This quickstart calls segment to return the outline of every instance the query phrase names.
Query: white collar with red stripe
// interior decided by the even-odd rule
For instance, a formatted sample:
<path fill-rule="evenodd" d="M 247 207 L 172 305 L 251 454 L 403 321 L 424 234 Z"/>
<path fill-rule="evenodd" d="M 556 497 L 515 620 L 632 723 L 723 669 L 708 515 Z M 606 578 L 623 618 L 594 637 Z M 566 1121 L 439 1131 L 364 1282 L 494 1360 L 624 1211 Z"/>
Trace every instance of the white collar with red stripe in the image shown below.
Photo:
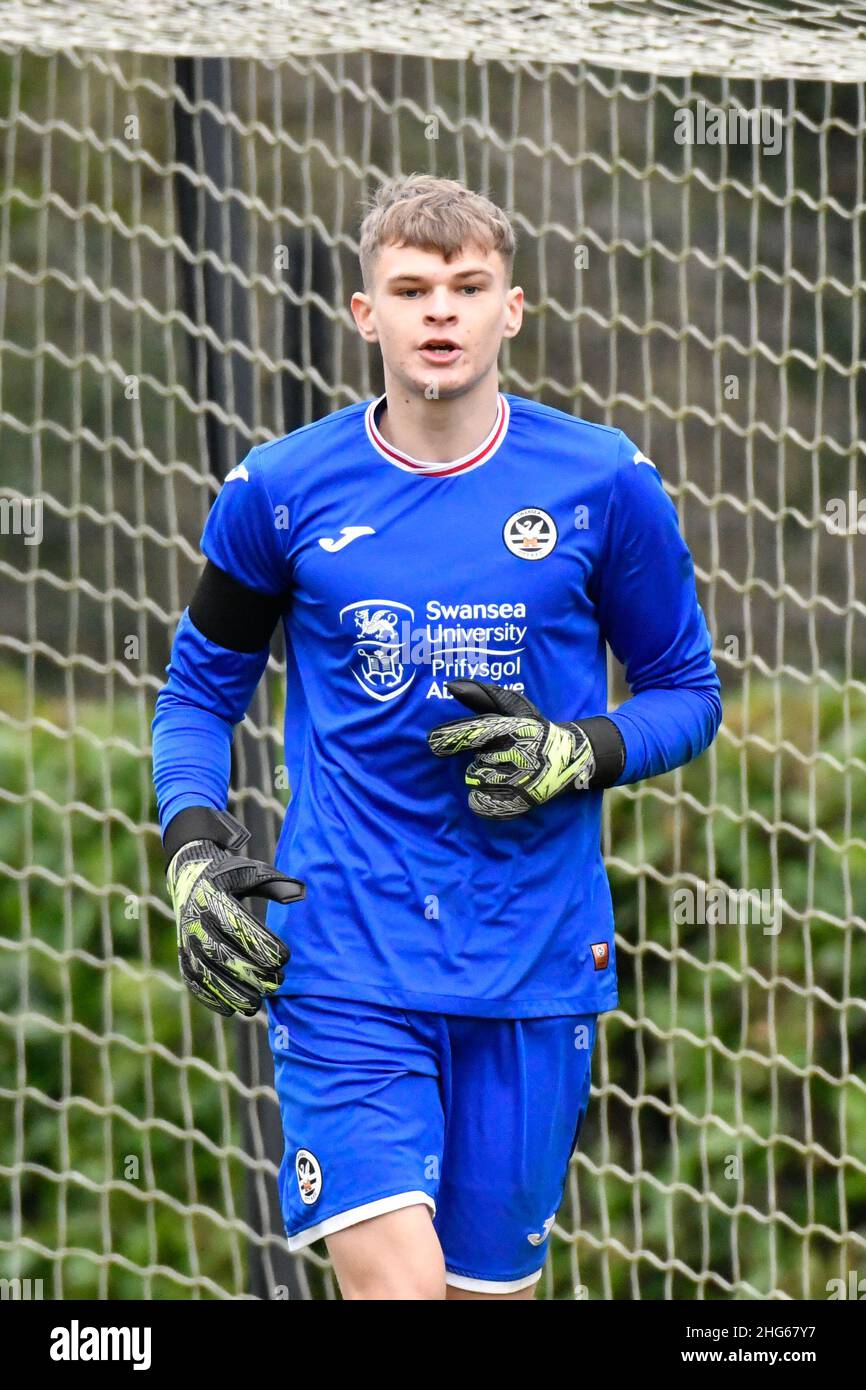
<path fill-rule="evenodd" d="M 464 473 L 480 466 L 494 455 L 506 437 L 510 416 L 510 407 L 507 398 L 500 392 L 498 396 L 497 416 L 492 429 L 481 445 L 464 457 L 447 463 L 418 460 L 400 450 L 385 440 L 376 423 L 376 417 L 382 404 L 386 398 L 386 392 L 370 403 L 364 417 L 368 439 L 377 452 L 394 465 L 413 474 L 431 477 L 441 477 Z"/>

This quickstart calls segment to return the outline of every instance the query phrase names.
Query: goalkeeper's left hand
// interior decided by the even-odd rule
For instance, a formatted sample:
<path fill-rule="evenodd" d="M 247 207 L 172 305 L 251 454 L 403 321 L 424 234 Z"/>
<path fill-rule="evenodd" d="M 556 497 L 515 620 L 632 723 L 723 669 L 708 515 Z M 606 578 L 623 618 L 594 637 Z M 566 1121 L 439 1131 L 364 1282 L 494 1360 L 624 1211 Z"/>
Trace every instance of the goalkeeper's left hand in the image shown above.
<path fill-rule="evenodd" d="M 466 750 L 476 754 L 466 770 L 465 781 L 470 788 L 469 807 L 479 815 L 491 818 L 507 818 L 522 814 L 571 788 L 584 788 L 596 771 L 592 744 L 577 723 L 558 724 L 546 719 L 530 700 L 518 692 L 496 685 L 470 680 L 454 680 L 447 683 L 448 692 L 477 714 L 439 725 L 428 733 L 428 743 L 433 753 L 443 758 Z"/>

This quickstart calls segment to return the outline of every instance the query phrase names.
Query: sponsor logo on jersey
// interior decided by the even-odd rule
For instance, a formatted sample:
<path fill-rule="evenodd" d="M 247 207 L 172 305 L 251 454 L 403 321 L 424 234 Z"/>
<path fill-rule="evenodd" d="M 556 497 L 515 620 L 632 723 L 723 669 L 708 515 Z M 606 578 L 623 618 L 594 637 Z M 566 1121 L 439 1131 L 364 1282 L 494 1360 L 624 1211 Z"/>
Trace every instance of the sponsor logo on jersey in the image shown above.
<path fill-rule="evenodd" d="M 331 537 L 325 537 L 319 538 L 319 545 L 330 553 L 335 553 L 343 549 L 353 541 L 362 536 L 375 534 L 374 528 L 367 526 L 345 526 L 341 528 L 340 539 L 336 540 Z"/>
<path fill-rule="evenodd" d="M 299 1149 L 296 1154 L 296 1173 L 301 1199 L 304 1204 L 312 1205 L 320 1198 L 322 1187 L 322 1174 L 320 1165 L 314 1154 L 310 1151 L 305 1149 Z"/>
<path fill-rule="evenodd" d="M 591 943 L 591 948 L 595 969 L 600 970 L 606 968 L 609 963 L 609 946 L 608 942 Z"/>
<path fill-rule="evenodd" d="M 414 610 L 404 604 L 387 599 L 377 598 L 360 600 L 346 606 L 340 611 L 340 623 L 351 622 L 355 633 L 354 639 L 352 673 L 361 688 L 376 701 L 385 702 L 395 699 L 412 685 L 417 671 L 413 668 L 407 668 L 399 630 L 400 621 L 412 623 L 415 617 Z"/>
<path fill-rule="evenodd" d="M 508 550 L 519 558 L 529 560 L 540 560 L 550 554 L 556 545 L 558 537 L 556 525 L 549 513 L 537 507 L 526 507 L 512 514 L 507 520 L 503 528 L 503 540 Z"/>
<path fill-rule="evenodd" d="M 245 465 L 241 463 L 232 468 L 223 482 L 227 483 L 234 480 L 238 480 L 249 481 L 249 474 Z"/>
<path fill-rule="evenodd" d="M 634 464 L 645 463 L 657 470 L 655 464 L 642 451 L 637 450 L 633 457 Z"/>
<path fill-rule="evenodd" d="M 549 1234 L 555 1220 L 555 1213 L 544 1221 L 541 1233 L 531 1233 L 527 1235 L 528 1242 L 535 1246 L 542 1244 Z"/>

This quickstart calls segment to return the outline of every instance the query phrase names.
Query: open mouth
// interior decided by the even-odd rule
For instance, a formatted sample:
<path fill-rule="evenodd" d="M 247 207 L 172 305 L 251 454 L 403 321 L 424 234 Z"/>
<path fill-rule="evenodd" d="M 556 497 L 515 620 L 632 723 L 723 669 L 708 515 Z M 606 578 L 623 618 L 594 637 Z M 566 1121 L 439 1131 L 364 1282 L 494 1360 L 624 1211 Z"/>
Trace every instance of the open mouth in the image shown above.
<path fill-rule="evenodd" d="M 456 345 L 446 340 L 432 340 L 424 344 L 420 350 L 427 360 L 446 361 L 454 360 L 462 350 Z"/>

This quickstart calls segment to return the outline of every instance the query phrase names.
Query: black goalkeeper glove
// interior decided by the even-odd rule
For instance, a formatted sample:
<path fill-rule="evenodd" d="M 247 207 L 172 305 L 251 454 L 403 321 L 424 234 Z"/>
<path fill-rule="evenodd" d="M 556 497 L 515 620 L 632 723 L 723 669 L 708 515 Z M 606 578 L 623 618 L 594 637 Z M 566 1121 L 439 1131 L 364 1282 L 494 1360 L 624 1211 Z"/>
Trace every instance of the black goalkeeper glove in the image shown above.
<path fill-rule="evenodd" d="M 476 753 L 466 771 L 470 808 L 481 816 L 498 819 L 521 815 L 567 790 L 610 785 L 624 765 L 624 746 L 614 723 L 601 715 L 584 721 L 558 724 L 546 719 L 528 698 L 516 691 L 472 680 L 455 680 L 447 683 L 448 692 L 477 714 L 473 717 L 454 720 L 432 728 L 427 737 L 432 752 L 441 758 L 465 751 Z M 594 744 L 583 726 L 593 727 L 604 746 L 604 769 L 599 768 Z"/>
<path fill-rule="evenodd" d="M 204 807 L 192 807 L 178 813 L 167 827 L 164 839 L 167 864 L 167 883 L 175 914 L 180 972 L 190 992 L 210 1009 L 226 1017 L 236 1013 L 252 1018 L 259 1010 L 263 996 L 273 993 L 283 983 L 283 968 L 290 958 L 289 948 L 239 904 L 239 898 L 254 895 L 282 903 L 301 901 L 305 895 L 305 885 L 264 862 L 245 858 L 235 853 L 251 838 L 248 832 L 231 814 Z"/>

